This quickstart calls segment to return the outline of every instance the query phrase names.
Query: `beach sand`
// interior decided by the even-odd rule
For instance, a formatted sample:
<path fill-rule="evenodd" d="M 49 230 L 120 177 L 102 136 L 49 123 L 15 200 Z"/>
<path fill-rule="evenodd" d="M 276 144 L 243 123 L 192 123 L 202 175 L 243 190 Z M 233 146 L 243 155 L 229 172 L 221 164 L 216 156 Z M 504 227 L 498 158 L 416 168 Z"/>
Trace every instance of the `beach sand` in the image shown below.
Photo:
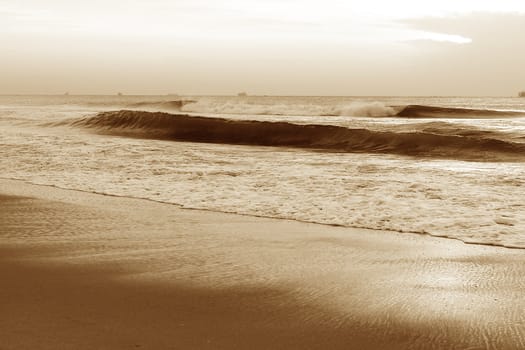
<path fill-rule="evenodd" d="M 525 349 L 525 287 L 524 250 L 469 245 L 453 240 L 420 235 L 345 228 L 185 209 L 145 200 L 113 197 L 27 184 L 11 180 L 0 180 L 0 349 L 402 349 Z"/>

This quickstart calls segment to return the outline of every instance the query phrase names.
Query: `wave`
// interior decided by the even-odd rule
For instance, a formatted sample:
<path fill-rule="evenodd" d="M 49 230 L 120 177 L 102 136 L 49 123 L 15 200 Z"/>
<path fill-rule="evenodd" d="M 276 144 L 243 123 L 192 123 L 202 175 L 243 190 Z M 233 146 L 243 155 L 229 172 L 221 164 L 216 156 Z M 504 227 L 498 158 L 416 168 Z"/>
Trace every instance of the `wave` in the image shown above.
<path fill-rule="evenodd" d="M 273 122 L 202 117 L 156 112 L 122 110 L 111 112 L 103 112 L 91 117 L 87 117 L 68 122 L 69 125 L 91 129 L 104 134 L 142 138 L 179 141 L 280 147 L 292 147 L 341 152 L 384 153 L 418 156 L 476 160 L 513 160 L 517 160 L 525 156 L 525 144 L 493 137 L 491 133 L 467 133 L 455 134 L 450 132 L 441 134 L 424 129 L 410 132 L 376 131 L 365 129 L 354 129 L 330 125 L 302 125 L 285 122 Z"/>
<path fill-rule="evenodd" d="M 182 107 L 189 104 L 197 102 L 194 100 L 174 100 L 170 101 L 158 101 L 150 102 L 152 101 L 147 101 L 132 103 L 127 105 L 128 108 L 146 108 L 146 109 L 150 108 L 166 110 L 173 110 L 180 111 Z"/>
<path fill-rule="evenodd" d="M 484 109 L 458 108 L 459 107 L 444 107 L 420 105 L 406 105 L 408 106 L 400 107 L 402 109 L 394 115 L 397 117 L 410 118 L 428 118 L 463 119 L 488 118 L 517 117 L 525 117 L 525 112 L 515 111 L 508 111 Z"/>
<path fill-rule="evenodd" d="M 262 103 L 262 101 L 253 101 L 255 102 L 230 100 L 226 101 L 218 101 L 203 99 L 184 105 L 180 111 L 191 113 L 228 114 L 237 115 L 283 115 L 306 116 L 343 116 L 366 117 L 383 117 L 394 116 L 397 112 L 396 108 L 388 106 L 380 102 L 354 102 L 342 104 L 318 104 L 314 102 L 310 103 L 284 103 L 280 102 L 270 103 Z"/>

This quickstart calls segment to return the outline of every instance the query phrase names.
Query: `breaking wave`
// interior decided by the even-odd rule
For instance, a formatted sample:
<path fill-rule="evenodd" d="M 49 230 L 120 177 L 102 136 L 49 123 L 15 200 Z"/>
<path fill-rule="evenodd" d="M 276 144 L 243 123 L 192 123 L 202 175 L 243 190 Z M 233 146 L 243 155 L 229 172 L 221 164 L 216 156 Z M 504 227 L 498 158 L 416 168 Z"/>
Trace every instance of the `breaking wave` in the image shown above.
<path fill-rule="evenodd" d="M 395 108 L 386 105 L 380 102 L 359 102 L 355 101 L 347 104 L 341 104 L 327 105 L 311 103 L 310 104 L 276 103 L 267 104 L 232 101 L 220 101 L 200 100 L 184 106 L 180 111 L 191 113 L 233 114 L 256 115 L 280 115 L 313 116 L 343 116 L 366 117 L 383 117 L 394 116 L 397 112 Z"/>
<path fill-rule="evenodd" d="M 193 100 L 173 100 L 174 101 L 143 102 L 139 102 L 128 104 L 128 108 L 133 108 L 131 109 L 138 108 L 149 108 L 165 110 L 169 110 L 180 111 L 183 106 L 197 102 Z"/>
<path fill-rule="evenodd" d="M 111 112 L 103 112 L 96 115 L 68 122 L 72 126 L 90 128 L 100 133 L 140 138 L 181 141 L 246 145 L 305 148 L 341 152 L 386 153 L 406 155 L 474 160 L 489 160 L 498 159 L 519 160 L 525 156 L 525 144 L 505 138 L 505 133 L 479 131 L 448 127 L 438 124 L 428 124 L 424 127 L 410 131 L 375 131 L 363 128 L 355 129 L 331 125 L 302 125 L 285 122 L 273 122 L 202 117 L 156 112 L 122 110 Z"/>

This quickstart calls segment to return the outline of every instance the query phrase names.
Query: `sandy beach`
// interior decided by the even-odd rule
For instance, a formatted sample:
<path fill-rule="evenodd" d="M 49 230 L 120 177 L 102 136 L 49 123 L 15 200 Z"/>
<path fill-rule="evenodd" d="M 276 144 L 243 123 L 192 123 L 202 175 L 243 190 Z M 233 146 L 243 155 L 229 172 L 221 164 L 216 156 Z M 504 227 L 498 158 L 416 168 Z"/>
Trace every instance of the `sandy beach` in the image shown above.
<path fill-rule="evenodd" d="M 164 0 L 132 1 L 0 0 L 0 283 L 0 350 L 204 350 L 525 350 L 525 72 L 525 1 L 262 1 Z"/>
<path fill-rule="evenodd" d="M 144 200 L 106 196 L 34 185 L 11 180 L 0 180 L 0 349 L 305 349 L 525 349 L 525 315 L 523 250 L 465 244 L 455 240 L 419 235 L 346 228 L 184 209 L 175 206 Z"/>

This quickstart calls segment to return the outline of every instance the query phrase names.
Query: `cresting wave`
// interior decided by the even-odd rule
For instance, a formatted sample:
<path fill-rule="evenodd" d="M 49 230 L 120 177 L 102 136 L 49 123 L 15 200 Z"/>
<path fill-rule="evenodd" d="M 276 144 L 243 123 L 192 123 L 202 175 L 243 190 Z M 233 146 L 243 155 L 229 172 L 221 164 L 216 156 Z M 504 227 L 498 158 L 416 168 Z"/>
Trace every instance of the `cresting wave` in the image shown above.
<path fill-rule="evenodd" d="M 172 101 L 147 102 L 140 102 L 132 103 L 127 106 L 130 108 L 155 108 L 171 110 L 181 110 L 182 107 L 189 104 L 197 102 L 193 100 L 174 100 Z"/>
<path fill-rule="evenodd" d="M 231 120 L 220 118 L 197 117 L 179 114 L 123 110 L 111 112 L 103 112 L 94 116 L 68 122 L 69 125 L 93 129 L 99 133 L 140 138 L 195 142 L 264 146 L 309 148 L 310 149 L 343 152 L 382 153 L 470 160 L 503 160 L 524 160 L 525 144 L 496 138 L 490 133 L 465 133 L 456 135 L 449 130 L 444 134 L 426 131 L 398 132 L 383 132 L 364 129 L 354 129 L 329 125 L 301 125 L 284 122 L 273 122 L 242 120 Z"/>

